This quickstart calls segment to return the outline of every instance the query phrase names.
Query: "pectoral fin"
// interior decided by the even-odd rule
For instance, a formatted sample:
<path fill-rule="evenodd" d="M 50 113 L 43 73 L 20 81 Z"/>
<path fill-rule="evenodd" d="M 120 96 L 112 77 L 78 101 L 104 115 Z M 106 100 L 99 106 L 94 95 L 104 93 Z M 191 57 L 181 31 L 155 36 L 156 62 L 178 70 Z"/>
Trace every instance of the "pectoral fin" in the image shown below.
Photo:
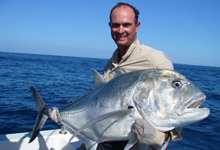
<path fill-rule="evenodd" d="M 84 143 L 87 149 L 90 150 L 96 150 L 98 145 L 98 143 L 90 140 L 86 140 L 88 141 L 84 141 Z"/>
<path fill-rule="evenodd" d="M 124 149 L 125 150 L 129 150 L 137 141 L 138 140 L 134 137 L 135 138 L 130 139 L 126 145 Z"/>
<path fill-rule="evenodd" d="M 77 135 L 82 131 L 92 125 L 96 123 L 105 119 L 114 117 L 115 118 L 123 118 L 121 117 L 128 115 L 126 114 L 131 114 L 134 110 L 134 108 L 133 107 L 129 107 L 128 109 L 117 110 L 117 111 L 107 113 L 100 116 L 88 122 L 81 127 L 74 133 L 72 138 L 73 138 Z"/>

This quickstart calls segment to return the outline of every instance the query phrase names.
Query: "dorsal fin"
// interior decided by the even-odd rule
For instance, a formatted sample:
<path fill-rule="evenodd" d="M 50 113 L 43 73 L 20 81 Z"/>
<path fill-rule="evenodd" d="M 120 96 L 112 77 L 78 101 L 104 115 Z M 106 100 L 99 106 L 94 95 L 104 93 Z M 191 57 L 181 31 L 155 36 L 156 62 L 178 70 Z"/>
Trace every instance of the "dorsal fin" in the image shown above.
<path fill-rule="evenodd" d="M 104 79 L 96 70 L 92 69 L 94 76 L 94 84 L 93 91 L 97 89 L 102 86 L 102 85 L 106 83 Z"/>
<path fill-rule="evenodd" d="M 115 71 L 116 76 L 119 76 L 126 73 L 126 71 L 124 71 L 121 67 L 117 67 Z"/>

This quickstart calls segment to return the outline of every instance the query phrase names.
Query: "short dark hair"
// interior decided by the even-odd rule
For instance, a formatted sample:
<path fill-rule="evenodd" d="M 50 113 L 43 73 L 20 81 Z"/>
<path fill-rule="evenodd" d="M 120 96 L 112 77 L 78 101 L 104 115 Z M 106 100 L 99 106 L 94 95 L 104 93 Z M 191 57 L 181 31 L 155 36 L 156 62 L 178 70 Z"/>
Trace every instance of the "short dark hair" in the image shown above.
<path fill-rule="evenodd" d="M 135 14 L 135 24 L 137 24 L 139 15 L 139 10 L 138 10 L 133 6 L 127 3 L 120 2 L 112 8 L 110 14 L 110 23 L 111 21 L 111 15 L 113 10 L 118 7 L 123 6 L 127 6 L 133 9 L 133 10 Z"/>

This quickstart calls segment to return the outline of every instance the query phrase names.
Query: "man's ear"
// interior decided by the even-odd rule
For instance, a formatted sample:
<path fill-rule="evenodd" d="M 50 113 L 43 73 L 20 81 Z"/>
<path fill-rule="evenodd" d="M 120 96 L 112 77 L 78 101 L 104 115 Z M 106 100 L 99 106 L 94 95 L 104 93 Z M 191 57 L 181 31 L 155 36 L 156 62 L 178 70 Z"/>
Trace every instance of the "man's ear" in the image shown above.
<path fill-rule="evenodd" d="M 141 23 L 139 22 L 137 22 L 136 27 L 136 34 L 138 31 Z"/>
<path fill-rule="evenodd" d="M 109 26 L 111 29 L 111 22 L 109 22 Z"/>

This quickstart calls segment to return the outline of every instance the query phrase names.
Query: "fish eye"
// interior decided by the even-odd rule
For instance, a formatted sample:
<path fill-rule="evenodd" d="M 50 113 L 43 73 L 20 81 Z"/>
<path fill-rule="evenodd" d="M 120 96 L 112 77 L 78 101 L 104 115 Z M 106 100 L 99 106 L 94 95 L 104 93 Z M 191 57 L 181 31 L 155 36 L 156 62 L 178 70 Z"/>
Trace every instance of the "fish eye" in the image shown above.
<path fill-rule="evenodd" d="M 182 87 L 182 83 L 179 81 L 173 81 L 172 85 L 173 85 L 174 88 L 178 88 Z"/>

